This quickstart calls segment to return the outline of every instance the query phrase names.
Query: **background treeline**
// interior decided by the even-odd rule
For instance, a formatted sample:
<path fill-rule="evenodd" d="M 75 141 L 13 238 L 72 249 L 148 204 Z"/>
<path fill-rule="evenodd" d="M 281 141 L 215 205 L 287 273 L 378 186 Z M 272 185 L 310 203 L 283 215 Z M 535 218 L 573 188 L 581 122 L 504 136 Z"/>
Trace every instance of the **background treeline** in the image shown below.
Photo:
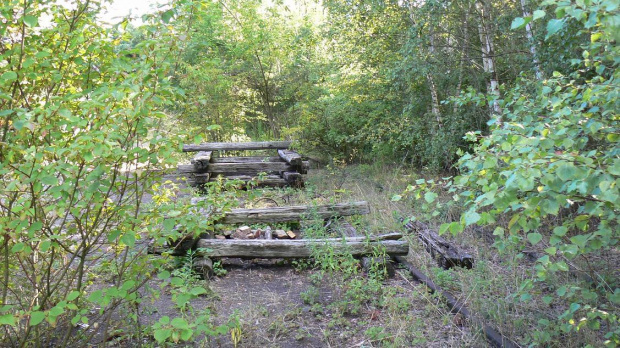
<path fill-rule="evenodd" d="M 480 93 L 500 95 L 500 88 L 508 89 L 523 75 L 539 79 L 555 71 L 566 72 L 570 69 L 570 59 L 580 55 L 581 46 L 589 40 L 588 35 L 579 35 L 576 25 L 568 25 L 554 37 L 544 41 L 546 23 L 537 20 L 511 31 L 514 18 L 531 16 L 541 1 L 443 0 L 417 1 L 304 1 L 267 3 L 254 0 L 205 2 L 188 7 L 184 23 L 188 45 L 179 64 L 177 83 L 187 91 L 188 102 L 179 111 L 188 124 L 203 132 L 209 127 L 207 138 L 211 141 L 231 140 L 240 135 L 256 139 L 291 138 L 299 141 L 306 150 L 347 161 L 362 161 L 379 156 L 436 169 L 448 169 L 457 158 L 456 150 L 468 146 L 463 137 L 467 131 L 486 130 L 491 111 L 482 100 L 467 104 L 454 98 L 463 95 L 471 102 Z"/>

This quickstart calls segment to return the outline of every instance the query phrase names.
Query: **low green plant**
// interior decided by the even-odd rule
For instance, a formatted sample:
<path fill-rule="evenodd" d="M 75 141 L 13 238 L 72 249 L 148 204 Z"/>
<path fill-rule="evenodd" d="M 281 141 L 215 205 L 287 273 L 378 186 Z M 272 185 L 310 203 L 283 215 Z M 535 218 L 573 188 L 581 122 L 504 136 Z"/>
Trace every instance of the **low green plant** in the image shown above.
<path fill-rule="evenodd" d="M 303 302 L 308 305 L 313 305 L 317 303 L 319 299 L 320 293 L 318 289 L 314 286 L 310 286 L 307 290 L 299 294 Z"/>

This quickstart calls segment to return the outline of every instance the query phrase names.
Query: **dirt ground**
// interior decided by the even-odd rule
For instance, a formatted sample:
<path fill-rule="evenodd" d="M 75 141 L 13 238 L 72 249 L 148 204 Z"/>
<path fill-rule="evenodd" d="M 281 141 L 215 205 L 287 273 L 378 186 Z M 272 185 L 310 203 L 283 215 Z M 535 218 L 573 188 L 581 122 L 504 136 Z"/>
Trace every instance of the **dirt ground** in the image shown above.
<path fill-rule="evenodd" d="M 391 291 L 383 306 L 364 305 L 358 314 L 342 313 L 336 305 L 342 298 L 342 290 L 328 277 L 317 277 L 320 271 L 309 269 L 300 269 L 289 263 L 280 264 L 265 260 L 244 261 L 237 259 L 227 259 L 222 262 L 227 274 L 210 279 L 208 283 L 211 293 L 193 300 L 191 306 L 196 309 L 209 308 L 214 325 L 225 324 L 232 316 L 239 319 L 241 331 L 241 340 L 236 347 L 280 347 L 284 348 L 311 347 L 480 347 L 487 346 L 478 331 L 448 312 L 441 300 L 430 295 L 425 287 L 413 281 L 405 269 L 397 269 L 395 275 L 382 283 L 385 288 Z M 144 302 L 148 304 L 143 311 L 143 322 L 155 322 L 164 315 L 172 317 L 179 315 L 168 292 L 164 292 L 162 296 Z M 234 347 L 230 335 L 222 335 L 214 339 L 198 338 L 186 346 L 205 347 Z M 307 299 L 313 288 L 317 290 L 316 297 Z"/>
<path fill-rule="evenodd" d="M 374 300 L 362 299 L 352 299 L 347 295 L 353 286 L 342 279 L 339 273 L 326 273 L 310 263 L 301 261 L 223 259 L 219 268 L 223 273 L 208 280 L 191 279 L 192 284 L 209 289 L 208 293 L 190 301 L 191 312 L 182 313 L 175 307 L 172 288 L 159 280 L 152 280 L 148 286 L 162 291 L 145 292 L 138 318 L 142 326 L 155 323 L 164 316 L 172 318 L 184 315 L 190 317 L 208 310 L 211 323 L 215 326 L 228 323 L 233 317 L 238 320 L 241 338 L 235 346 L 230 333 L 213 337 L 195 337 L 189 342 L 177 346 L 209 347 L 280 347 L 285 348 L 308 347 L 488 347 L 478 328 L 450 313 L 440 298 L 431 295 L 426 287 L 414 281 L 407 270 L 397 268 L 393 276 L 383 280 Z M 139 344 L 136 339 L 121 339 L 109 341 L 112 346 L 158 346 L 154 339 L 142 337 Z M 372 222 L 380 225 L 382 216 L 391 214 L 390 206 L 379 202 L 372 208 L 378 211 L 379 221 Z M 276 200 L 282 197 L 290 204 L 290 192 L 277 192 L 278 196 L 270 196 Z M 325 192 L 316 187 L 314 197 L 326 196 Z M 363 272 L 357 278 L 362 284 L 368 276 Z M 424 252 L 412 248 L 410 255 Z M 124 325 L 121 319 L 118 326 Z"/>

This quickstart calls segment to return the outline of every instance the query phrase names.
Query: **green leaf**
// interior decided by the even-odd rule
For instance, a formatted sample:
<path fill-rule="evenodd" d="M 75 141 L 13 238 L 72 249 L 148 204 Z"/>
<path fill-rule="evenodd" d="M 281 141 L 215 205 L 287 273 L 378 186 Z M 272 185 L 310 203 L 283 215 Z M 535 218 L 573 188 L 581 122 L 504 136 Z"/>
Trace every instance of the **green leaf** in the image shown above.
<path fill-rule="evenodd" d="M 584 248 L 586 245 L 589 235 L 578 235 L 570 238 L 570 241 L 574 244 L 578 246 L 580 248 Z"/>
<path fill-rule="evenodd" d="M 44 240 L 46 241 L 42 241 L 39 246 L 39 250 L 42 252 L 46 252 L 50 249 L 51 245 L 51 241 L 49 240 Z"/>
<path fill-rule="evenodd" d="M 124 244 L 129 247 L 133 247 L 135 244 L 136 238 L 133 232 L 130 232 L 132 231 L 126 233 L 120 238 L 120 242 Z"/>
<path fill-rule="evenodd" d="M 401 200 L 402 198 L 402 196 L 397 194 L 396 194 L 392 196 L 391 201 L 396 202 Z"/>
<path fill-rule="evenodd" d="M 426 192 L 424 196 L 425 200 L 429 203 L 431 203 L 439 196 L 436 193 L 432 192 Z"/>
<path fill-rule="evenodd" d="M 557 168 L 556 172 L 558 176 L 561 180 L 566 181 L 573 179 L 576 175 L 576 169 L 574 165 L 574 164 L 568 162 L 560 164 Z"/>
<path fill-rule="evenodd" d="M 45 318 L 45 313 L 41 311 L 35 311 L 30 314 L 30 321 L 29 325 L 31 326 L 35 326 L 42 322 Z"/>
<path fill-rule="evenodd" d="M 23 17 L 23 19 L 24 23 L 29 27 L 35 27 L 38 23 L 38 18 L 34 16 L 30 15 L 27 15 Z"/>
<path fill-rule="evenodd" d="M 568 231 L 567 227 L 563 226 L 557 226 L 559 227 L 555 227 L 553 231 L 554 235 L 561 237 L 565 235 L 566 235 L 567 231 Z"/>
<path fill-rule="evenodd" d="M 103 293 L 101 290 L 97 290 L 95 291 L 89 295 L 88 300 L 90 302 L 94 303 L 98 303 L 103 297 Z"/>
<path fill-rule="evenodd" d="M 512 30 L 517 29 L 519 29 L 525 27 L 532 19 L 532 17 L 524 17 L 526 18 L 517 17 L 512 21 L 511 28 Z"/>
<path fill-rule="evenodd" d="M 472 210 L 468 210 L 470 211 L 466 212 L 464 217 L 466 226 L 468 226 L 474 224 L 480 220 L 481 216 L 476 212 Z"/>
<path fill-rule="evenodd" d="M 171 336 L 172 330 L 170 329 L 156 329 L 154 333 L 154 337 L 159 343 L 163 343 L 164 342 Z"/>
<path fill-rule="evenodd" d="M 533 245 L 535 245 L 541 241 L 542 239 L 542 235 L 539 233 L 529 233 L 527 236 L 528 241 Z"/>
<path fill-rule="evenodd" d="M 442 235 L 450 228 L 450 224 L 446 223 L 445 223 L 441 225 L 439 229 L 439 234 Z"/>
<path fill-rule="evenodd" d="M 10 314 L 6 314 L 4 315 L 0 315 L 0 325 L 7 325 L 14 326 L 16 325 L 16 321 L 14 316 Z"/>
<path fill-rule="evenodd" d="M 620 159 L 614 159 L 613 165 L 608 167 L 609 172 L 614 175 L 620 176 Z"/>
<path fill-rule="evenodd" d="M 181 329 L 185 329 L 189 328 L 189 326 L 186 320 L 182 318 L 177 317 L 177 318 L 172 319 L 171 323 L 170 323 L 174 328 Z"/>
<path fill-rule="evenodd" d="M 184 329 L 181 334 L 181 338 L 183 341 L 187 341 L 188 340 L 192 337 L 193 333 L 193 330 L 189 329 Z"/>
<path fill-rule="evenodd" d="M 0 81 L 8 81 L 6 82 L 12 81 L 17 79 L 17 73 L 13 71 L 8 71 L 0 75 Z"/>
<path fill-rule="evenodd" d="M 545 11 L 541 10 L 535 10 L 533 13 L 533 20 L 538 20 L 536 19 L 542 18 L 546 15 Z"/>
<path fill-rule="evenodd" d="M 45 176 L 41 178 L 40 177 L 41 184 L 42 182 L 45 186 L 46 185 L 54 186 L 58 184 L 58 180 L 55 176 L 51 176 L 51 175 L 49 176 Z"/>
<path fill-rule="evenodd" d="M 75 291 L 71 291 L 67 296 L 66 301 L 72 301 L 79 297 L 80 293 L 79 291 L 73 290 Z"/>
<path fill-rule="evenodd" d="M 172 231 L 174 228 L 176 224 L 176 223 L 175 219 L 165 219 L 163 223 L 164 229 L 167 231 Z"/>
<path fill-rule="evenodd" d="M 173 10 L 167 10 L 161 14 L 161 18 L 164 23 L 169 23 L 170 19 L 174 16 L 174 14 Z"/>
<path fill-rule="evenodd" d="M 547 24 L 547 34 L 545 38 L 546 39 L 547 39 L 555 34 L 564 27 L 564 20 L 562 19 L 551 19 Z"/>
<path fill-rule="evenodd" d="M 195 287 L 190 290 L 190 292 L 191 294 L 197 296 L 208 293 L 207 292 L 207 290 L 202 287 Z"/>

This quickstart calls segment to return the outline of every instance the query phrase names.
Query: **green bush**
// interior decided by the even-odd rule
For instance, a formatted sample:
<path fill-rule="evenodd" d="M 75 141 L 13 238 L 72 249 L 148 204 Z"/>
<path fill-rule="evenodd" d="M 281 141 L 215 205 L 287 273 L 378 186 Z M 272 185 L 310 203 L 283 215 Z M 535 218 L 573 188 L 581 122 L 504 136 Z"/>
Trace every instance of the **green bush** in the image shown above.
<path fill-rule="evenodd" d="M 537 11 L 537 19 L 555 13 L 555 17 L 547 21 L 547 37 L 551 38 L 569 25 L 580 27 L 579 35 L 589 35 L 590 42 L 573 61 L 573 70 L 568 74 L 555 73 L 544 81 L 521 80 L 499 101 L 503 112 L 490 120 L 491 134 L 483 137 L 479 131 L 468 134 L 467 138 L 475 143 L 474 152 L 463 154 L 458 163 L 461 174 L 445 185 L 454 195 L 453 204 L 464 206 L 464 211 L 459 220 L 441 226 L 440 232 L 460 233 L 467 225 L 494 225 L 498 250 L 535 248 L 543 252 L 536 262 L 535 276 L 519 284 L 519 293 L 514 295 L 515 301 L 530 301 L 535 297 L 562 310 L 556 317 L 549 315 L 539 319 L 537 328 L 529 338 L 534 344 L 547 345 L 567 335 L 583 335 L 587 330 L 600 337 L 606 346 L 617 346 L 620 342 L 618 307 L 620 303 L 620 283 L 614 275 L 614 267 L 604 255 L 617 252 L 619 234 L 620 190 L 620 153 L 618 128 L 619 90 L 618 47 L 614 44 L 618 38 L 620 19 L 617 1 L 579 1 L 575 4 L 563 1 L 546 1 L 543 8 Z M 431 210 L 441 208 L 427 189 L 435 187 L 424 182 L 407 190 L 427 199 Z M 459 101 L 465 103 L 488 97 L 470 95 Z"/>

